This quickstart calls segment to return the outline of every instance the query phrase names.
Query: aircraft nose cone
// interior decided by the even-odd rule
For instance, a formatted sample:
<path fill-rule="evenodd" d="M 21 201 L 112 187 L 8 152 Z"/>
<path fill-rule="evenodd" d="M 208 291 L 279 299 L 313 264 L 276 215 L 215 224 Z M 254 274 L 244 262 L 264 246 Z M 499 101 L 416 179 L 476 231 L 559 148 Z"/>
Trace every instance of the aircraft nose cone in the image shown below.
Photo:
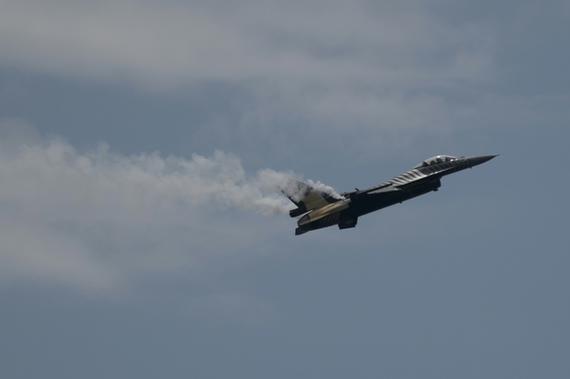
<path fill-rule="evenodd" d="M 485 156 L 481 156 L 477 157 L 477 160 L 481 162 L 479 163 L 484 163 L 493 159 L 499 155 L 483 155 Z"/>
<path fill-rule="evenodd" d="M 471 167 L 479 165 L 489 161 L 493 159 L 499 155 L 483 155 L 485 156 L 480 156 L 469 158 L 471 166 Z"/>

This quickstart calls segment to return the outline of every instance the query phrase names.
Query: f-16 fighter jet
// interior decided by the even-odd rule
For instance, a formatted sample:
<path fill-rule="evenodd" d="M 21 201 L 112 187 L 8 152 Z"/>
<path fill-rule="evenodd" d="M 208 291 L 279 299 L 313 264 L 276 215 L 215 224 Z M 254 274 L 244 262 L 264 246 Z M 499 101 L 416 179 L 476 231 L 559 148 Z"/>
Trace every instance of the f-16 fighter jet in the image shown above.
<path fill-rule="evenodd" d="M 299 235 L 314 230 L 338 224 L 339 229 L 353 228 L 357 225 L 358 219 L 361 216 L 433 191 L 437 191 L 441 186 L 441 177 L 482 164 L 496 157 L 496 155 L 491 155 L 471 157 L 456 157 L 445 155 L 438 155 L 422 162 L 411 170 L 404 173 L 386 182 L 368 189 L 337 194 L 332 190 L 294 180 L 281 190 L 297 207 L 289 212 L 291 217 L 299 217 L 295 234 Z"/>

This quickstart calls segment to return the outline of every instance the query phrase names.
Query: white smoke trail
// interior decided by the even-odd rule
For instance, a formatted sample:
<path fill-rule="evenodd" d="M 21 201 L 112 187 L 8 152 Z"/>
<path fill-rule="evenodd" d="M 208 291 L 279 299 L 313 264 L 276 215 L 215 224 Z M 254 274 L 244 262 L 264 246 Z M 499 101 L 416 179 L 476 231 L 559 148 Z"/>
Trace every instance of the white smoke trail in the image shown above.
<path fill-rule="evenodd" d="M 209 158 L 194 153 L 190 159 L 168 156 L 164 157 L 157 153 L 142 154 L 129 156 L 112 153 L 107 146 L 102 146 L 92 152 L 80 153 L 70 145 L 60 141 L 53 140 L 46 143 L 29 146 L 22 146 L 17 153 L 8 155 L 0 151 L 0 182 L 13 184 L 8 186 L 14 189 L 13 195 L 17 194 L 15 186 L 39 196 L 51 192 L 66 193 L 60 200 L 91 202 L 101 200 L 100 195 L 114 202 L 111 191 L 129 198 L 128 194 L 144 193 L 144 200 L 161 202 L 169 201 L 194 205 L 205 205 L 224 206 L 255 211 L 263 214 L 282 213 L 287 211 L 289 204 L 279 193 L 279 189 L 283 187 L 292 176 L 271 170 L 262 170 L 252 177 L 248 176 L 236 156 L 217 151 Z M 75 182 L 77 187 L 59 188 L 58 183 Z M 1 191 L 5 193 L 5 185 Z"/>
<path fill-rule="evenodd" d="M 233 251 L 238 240 L 256 238 L 265 223 L 239 224 L 239 220 L 252 220 L 246 216 L 233 215 L 226 209 L 238 209 L 266 215 L 285 213 L 294 206 L 279 192 L 290 184 L 294 174 L 265 169 L 249 176 L 236 156 L 219 151 L 208 157 L 195 154 L 188 158 L 165 156 L 155 153 L 128 155 L 113 153 L 106 145 L 89 152 L 80 152 L 69 144 L 57 139 L 48 140 L 34 135 L 21 138 L 0 133 L 0 205 L 0 277 L 23 274 L 79 284 L 80 287 L 101 288 L 112 286 L 129 272 L 168 269 L 200 260 L 209 255 Z M 333 190 L 317 182 L 310 182 L 314 186 L 334 194 Z"/>
<path fill-rule="evenodd" d="M 67 199 L 81 199 L 87 203 L 102 196 L 109 199 L 116 197 L 110 191 L 113 186 L 116 194 L 145 192 L 147 197 L 195 205 L 209 204 L 253 211 L 263 214 L 286 213 L 292 205 L 281 195 L 283 190 L 294 197 L 302 195 L 295 193 L 297 180 L 303 181 L 310 186 L 335 198 L 342 198 L 333 188 L 318 181 L 306 180 L 291 172 L 281 172 L 269 169 L 260 170 L 253 176 L 247 174 L 237 156 L 216 150 L 211 158 L 193 153 L 190 159 L 172 156 L 163 156 L 156 152 L 133 155 L 124 155 L 112 152 L 106 144 L 90 152 L 79 152 L 69 144 L 57 139 L 46 140 L 34 134 L 34 129 L 19 125 L 8 129 L 4 122 L 0 143 L 0 181 L 44 192 L 52 188 L 59 193 L 69 192 Z M 57 188 L 57 183 L 65 183 L 70 180 L 82 185 L 75 187 Z M 14 182 L 19 178 L 27 183 Z M 16 133 L 6 133 L 10 130 Z"/>
<path fill-rule="evenodd" d="M 335 191 L 335 189 L 321 182 L 308 179 L 304 179 L 299 176 L 292 173 L 284 173 L 268 169 L 258 171 L 258 182 L 259 188 L 265 189 L 267 191 L 273 192 L 277 190 L 286 194 L 296 201 L 301 200 L 304 194 L 304 187 L 307 185 L 313 189 L 317 190 L 337 199 L 341 199 L 343 197 Z M 299 182 L 301 182 L 305 185 L 300 185 Z"/>

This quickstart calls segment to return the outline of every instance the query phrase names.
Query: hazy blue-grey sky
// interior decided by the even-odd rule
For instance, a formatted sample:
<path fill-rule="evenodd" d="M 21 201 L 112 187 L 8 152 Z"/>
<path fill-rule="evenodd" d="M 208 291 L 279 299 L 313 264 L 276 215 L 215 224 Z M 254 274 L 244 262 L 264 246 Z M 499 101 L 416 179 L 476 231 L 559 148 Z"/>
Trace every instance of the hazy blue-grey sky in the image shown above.
<path fill-rule="evenodd" d="M 4 378 L 498 378 L 566 378 L 570 377 L 569 176 L 570 102 L 570 3 L 566 1 L 320 1 L 134 1 L 0 0 L 0 376 Z M 438 153 L 464 155 L 501 153 L 501 157 L 483 166 L 446 178 L 439 192 L 363 217 L 355 230 L 329 229 L 294 237 L 294 221 L 282 213 L 283 201 L 271 193 L 269 183 L 281 172 L 293 172 L 344 191 L 379 183 Z"/>

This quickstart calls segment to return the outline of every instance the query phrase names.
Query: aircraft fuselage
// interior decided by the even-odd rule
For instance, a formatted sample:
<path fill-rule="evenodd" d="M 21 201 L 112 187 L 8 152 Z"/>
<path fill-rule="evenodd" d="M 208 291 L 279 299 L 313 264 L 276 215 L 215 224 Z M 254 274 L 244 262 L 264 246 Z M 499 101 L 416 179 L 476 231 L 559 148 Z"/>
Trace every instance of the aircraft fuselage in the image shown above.
<path fill-rule="evenodd" d="M 402 174 L 382 184 L 363 190 L 357 190 L 342 194 L 343 198 L 317 209 L 312 210 L 299 219 L 295 234 L 302 234 L 309 231 L 335 225 L 342 229 L 355 227 L 360 216 L 382 209 L 437 190 L 441 187 L 441 177 L 476 166 L 494 158 L 494 155 L 486 156 L 456 158 L 447 156 L 438 156 L 424 162 L 413 169 Z"/>

